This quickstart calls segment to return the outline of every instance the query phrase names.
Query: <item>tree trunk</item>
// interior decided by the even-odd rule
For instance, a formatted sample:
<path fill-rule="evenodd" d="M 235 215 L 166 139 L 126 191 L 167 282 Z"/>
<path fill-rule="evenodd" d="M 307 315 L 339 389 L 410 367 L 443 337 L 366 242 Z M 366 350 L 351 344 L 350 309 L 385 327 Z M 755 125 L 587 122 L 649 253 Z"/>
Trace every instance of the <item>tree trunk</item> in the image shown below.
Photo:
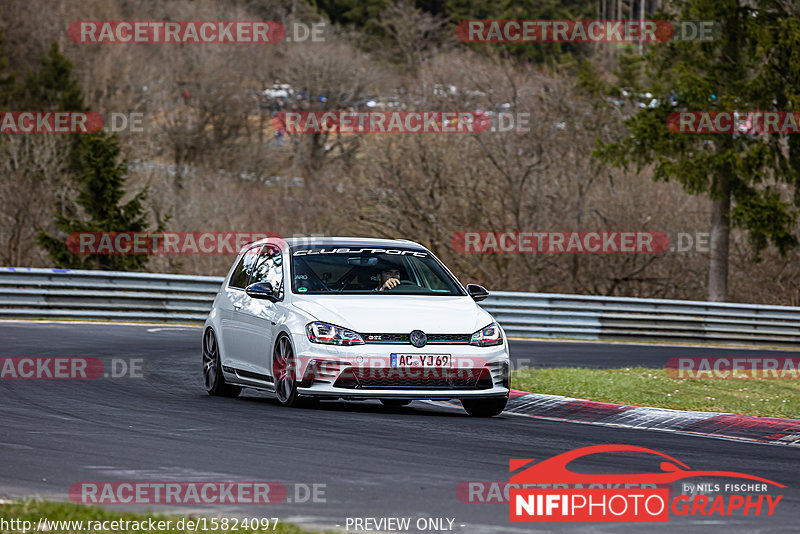
<path fill-rule="evenodd" d="M 645 12 L 646 12 L 645 8 L 646 0 L 640 0 L 640 8 L 639 19 L 641 27 L 643 27 L 645 18 Z M 643 55 L 644 44 L 642 40 L 638 44 L 639 52 L 639 56 Z"/>
<path fill-rule="evenodd" d="M 731 188 L 726 176 L 718 175 L 712 200 L 709 271 L 708 286 L 708 301 L 725 301 L 727 297 L 728 263 L 730 230 L 729 217 L 731 198 Z"/>

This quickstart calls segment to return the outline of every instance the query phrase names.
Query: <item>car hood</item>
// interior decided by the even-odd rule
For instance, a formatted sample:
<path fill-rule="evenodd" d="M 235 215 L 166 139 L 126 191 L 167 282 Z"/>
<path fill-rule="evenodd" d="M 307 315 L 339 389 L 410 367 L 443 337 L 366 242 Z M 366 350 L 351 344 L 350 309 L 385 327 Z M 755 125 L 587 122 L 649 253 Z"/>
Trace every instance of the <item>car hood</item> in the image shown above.
<path fill-rule="evenodd" d="M 469 296 L 449 297 L 440 296 L 384 295 L 341 295 L 331 296 L 319 295 L 300 297 L 295 295 L 293 301 L 295 306 L 319 320 L 330 323 L 362 333 L 401 333 L 410 332 L 417 329 L 427 333 L 456 334 L 470 334 L 493 322 L 492 316 L 482 309 Z"/>

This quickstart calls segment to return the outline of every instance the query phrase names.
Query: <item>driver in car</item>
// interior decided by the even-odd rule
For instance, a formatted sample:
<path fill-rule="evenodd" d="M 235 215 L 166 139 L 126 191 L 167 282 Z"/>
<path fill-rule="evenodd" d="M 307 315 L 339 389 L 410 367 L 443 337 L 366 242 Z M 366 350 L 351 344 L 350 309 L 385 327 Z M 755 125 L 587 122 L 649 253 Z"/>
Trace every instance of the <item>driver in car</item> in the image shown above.
<path fill-rule="evenodd" d="M 375 290 L 379 291 L 390 290 L 400 284 L 400 272 L 398 268 L 394 267 L 387 267 L 386 269 L 379 272 L 378 277 L 378 286 Z"/>

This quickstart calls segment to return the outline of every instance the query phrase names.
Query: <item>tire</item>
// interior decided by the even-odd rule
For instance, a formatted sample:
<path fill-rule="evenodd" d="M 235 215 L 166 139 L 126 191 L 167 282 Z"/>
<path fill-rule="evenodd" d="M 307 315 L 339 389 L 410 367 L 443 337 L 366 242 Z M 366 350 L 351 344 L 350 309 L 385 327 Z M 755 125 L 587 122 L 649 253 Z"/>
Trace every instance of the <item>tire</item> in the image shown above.
<path fill-rule="evenodd" d="M 397 407 L 401 407 L 409 405 L 413 401 L 406 399 L 380 399 L 380 401 L 384 406 L 393 408 Z"/>
<path fill-rule="evenodd" d="M 226 383 L 222 371 L 218 345 L 214 331 L 210 328 L 204 333 L 202 350 L 203 358 L 203 374 L 205 387 L 208 394 L 214 396 L 237 397 L 241 391 L 241 387 L 231 385 Z"/>
<path fill-rule="evenodd" d="M 499 415 L 505 408 L 509 397 L 503 397 L 501 398 L 467 399 L 461 399 L 462 406 L 469 415 L 473 417 L 491 417 Z"/>
<path fill-rule="evenodd" d="M 276 397 L 279 403 L 284 406 L 291 407 L 297 407 L 306 404 L 303 399 L 299 397 L 297 392 L 296 365 L 291 344 L 287 335 L 280 335 L 273 350 L 273 355 L 272 368 L 274 380 Z"/>

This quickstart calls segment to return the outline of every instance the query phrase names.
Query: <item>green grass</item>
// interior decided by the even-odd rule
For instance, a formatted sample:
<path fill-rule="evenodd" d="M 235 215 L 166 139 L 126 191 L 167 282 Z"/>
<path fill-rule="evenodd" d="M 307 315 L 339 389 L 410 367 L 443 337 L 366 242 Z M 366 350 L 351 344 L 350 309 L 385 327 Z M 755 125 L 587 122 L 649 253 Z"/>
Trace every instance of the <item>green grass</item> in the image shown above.
<path fill-rule="evenodd" d="M 800 380 L 782 379 L 676 379 L 668 377 L 665 370 L 636 367 L 613 369 L 563 368 L 523 369 L 512 372 L 511 381 L 513 388 L 530 392 L 568 396 L 583 399 L 623 404 L 685 410 L 709 411 L 772 417 L 800 418 Z"/>
<path fill-rule="evenodd" d="M 36 527 L 41 519 L 45 518 L 49 521 L 116 521 L 120 520 L 137 521 L 146 521 L 151 518 L 155 521 L 171 521 L 170 527 L 162 530 L 145 528 L 141 530 L 133 528 L 105 529 L 63 529 L 59 530 L 51 528 L 50 533 L 73 532 L 84 534 L 114 534 L 122 532 L 141 534 L 190 533 L 194 534 L 201 533 L 205 534 L 229 532 L 236 534 L 268 533 L 289 534 L 306 534 L 312 532 L 283 522 L 279 519 L 276 530 L 272 530 L 275 521 L 270 519 L 268 529 L 246 529 L 239 525 L 237 530 L 223 529 L 212 530 L 209 522 L 214 515 L 202 515 L 190 514 L 186 516 L 145 513 L 122 512 L 99 507 L 56 502 L 47 502 L 35 500 L 25 500 L 8 504 L 0 505 L 0 519 L 7 521 L 14 519 L 33 522 L 33 526 L 30 532 L 36 532 Z M 208 530 L 203 531 L 201 527 L 195 531 L 187 528 L 179 529 L 176 524 L 180 519 L 197 521 L 198 517 L 207 517 Z M 5 526 L 0 532 L 22 532 Z M 232 521 L 231 515 L 220 515 L 218 519 L 225 517 Z M 265 512 L 257 517 L 271 515 Z"/>
<path fill-rule="evenodd" d="M 704 348 L 711 347 L 762 350 L 796 351 L 800 352 L 800 348 L 794 346 L 784 345 L 771 345 L 766 343 L 746 344 L 732 342 L 726 343 L 723 341 L 704 341 L 701 343 L 689 341 L 683 342 L 682 341 L 659 339 L 652 340 L 648 339 L 639 339 L 634 342 L 624 339 L 603 339 L 602 343 L 607 344 L 671 346 L 679 346 L 696 347 L 701 346 Z M 597 343 L 597 340 L 587 339 L 581 339 L 566 337 L 530 337 L 508 336 L 508 340 L 531 341 L 561 342 L 570 343 Z"/>

